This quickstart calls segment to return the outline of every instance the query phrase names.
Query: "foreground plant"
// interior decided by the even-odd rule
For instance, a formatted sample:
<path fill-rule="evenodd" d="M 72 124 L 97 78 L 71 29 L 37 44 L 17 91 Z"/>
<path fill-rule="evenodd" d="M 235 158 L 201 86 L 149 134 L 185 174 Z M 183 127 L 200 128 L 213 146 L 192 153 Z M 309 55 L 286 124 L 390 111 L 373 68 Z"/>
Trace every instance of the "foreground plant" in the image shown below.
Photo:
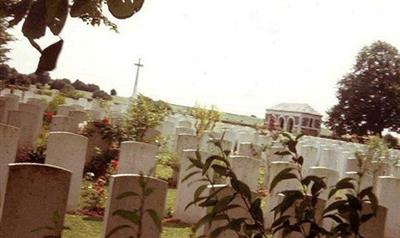
<path fill-rule="evenodd" d="M 261 207 L 261 198 L 256 198 L 251 192 L 249 187 L 244 183 L 238 179 L 233 171 L 228 158 L 229 152 L 223 150 L 222 145 L 223 135 L 222 138 L 214 143 L 220 150 L 220 155 L 211 156 L 205 160 L 202 159 L 199 151 L 196 152 L 196 158 L 189 158 L 192 163 L 187 169 L 198 168 L 198 170 L 189 174 L 181 181 L 184 181 L 197 174 L 202 174 L 203 178 L 192 183 L 199 181 L 206 181 L 210 184 L 205 184 L 198 187 L 194 194 L 194 201 L 188 204 L 186 208 L 195 205 L 208 209 L 208 214 L 201 218 L 193 228 L 194 233 L 203 225 L 211 226 L 213 222 L 217 222 L 225 221 L 226 225 L 214 229 L 208 236 L 202 235 L 199 237 L 217 237 L 222 233 L 226 231 L 232 231 L 239 237 L 252 237 L 256 238 L 267 237 L 267 233 L 264 227 L 264 222 L 263 213 Z M 225 179 L 230 182 L 234 193 L 227 196 L 220 196 L 225 187 L 216 187 L 215 191 L 205 196 L 201 194 L 208 188 L 215 187 L 214 176 L 209 175 L 215 173 L 219 179 Z M 247 212 L 249 216 L 245 218 L 232 218 L 228 216 L 228 212 L 234 209 L 242 209 Z"/>
<path fill-rule="evenodd" d="M 277 152 L 281 155 L 291 155 L 295 167 L 282 170 L 272 181 L 270 187 L 270 192 L 280 183 L 285 180 L 295 180 L 299 185 L 299 189 L 279 191 L 283 199 L 277 206 L 272 209 L 275 215 L 275 221 L 272 225 L 273 234 L 281 230 L 284 237 L 291 233 L 300 233 L 304 237 L 310 238 L 325 237 L 352 237 L 359 238 L 363 237 L 360 233 L 360 226 L 375 216 L 378 206 L 377 199 L 372 191 L 372 187 L 366 188 L 360 191 L 360 186 L 362 173 L 358 173 L 356 178 L 345 178 L 337 182 L 335 186 L 329 191 L 328 199 L 331 199 L 332 203 L 321 211 L 318 207 L 318 202 L 322 199 L 321 194 L 328 189 L 323 177 L 314 176 L 312 175 L 303 177 L 302 170 L 304 158 L 297 153 L 296 146 L 301 136 L 294 138 L 290 135 L 285 133 L 283 134 L 287 139 L 287 146 L 288 150 L 283 152 Z M 363 204 L 368 203 L 372 206 L 372 212 L 366 213 L 363 210 Z M 329 229 L 325 228 L 324 224 L 333 224 Z"/>
<path fill-rule="evenodd" d="M 70 228 L 63 225 L 62 218 L 59 212 L 57 211 L 56 210 L 53 214 L 52 219 L 52 226 L 48 225 L 41 227 L 39 227 L 31 231 L 31 232 L 35 233 L 47 231 L 45 232 L 50 232 L 53 234 L 48 235 L 44 235 L 43 238 L 61 238 L 61 234 L 63 230 L 70 230 Z"/>
<path fill-rule="evenodd" d="M 233 171 L 228 157 L 229 153 L 223 150 L 221 146 L 222 140 L 215 141 L 215 145 L 220 149 L 220 155 L 212 156 L 203 160 L 198 150 L 195 158 L 190 158 L 191 164 L 188 169 L 195 168 L 199 169 L 184 177 L 184 181 L 197 174 L 201 174 L 202 178 L 192 182 L 209 182 L 198 187 L 194 194 L 194 201 L 188 204 L 187 208 L 196 205 L 207 209 L 208 213 L 197 222 L 193 229 L 194 234 L 202 226 L 206 225 L 210 227 L 216 223 L 221 224 L 221 220 L 225 224 L 213 230 L 207 235 L 203 235 L 199 237 L 217 237 L 225 231 L 231 231 L 241 238 L 257 238 L 266 237 L 271 229 L 273 233 L 280 231 L 284 238 L 291 233 L 299 233 L 303 237 L 311 238 L 328 237 L 349 237 L 362 238 L 359 227 L 375 216 L 378 206 L 377 200 L 370 187 L 360 190 L 361 173 L 357 174 L 358 178 L 345 178 L 339 181 L 329 192 L 329 197 L 332 202 L 324 210 L 319 203 L 322 193 L 328 191 L 323 177 L 313 176 L 303 176 L 302 169 L 304 158 L 297 154 L 296 147 L 301 135 L 294 138 L 289 134 L 283 133 L 287 150 L 276 153 L 282 156 L 291 155 L 293 167 L 282 170 L 272 181 L 269 188 L 271 192 L 280 183 L 286 180 L 295 180 L 299 185 L 298 189 L 279 191 L 283 199 L 272 209 L 275 219 L 271 227 L 264 227 L 263 212 L 261 208 L 261 199 L 254 196 L 247 185 L 238 179 Z M 226 180 L 227 184 L 231 184 L 232 194 L 221 196 L 221 192 L 227 187 L 215 186 L 213 172 Z M 234 209 L 242 209 L 243 217 L 235 218 L 229 217 L 229 212 Z M 362 206 L 367 203 L 371 206 L 371 212 L 365 212 Z M 209 194 L 204 195 L 205 189 L 214 187 L 214 191 Z M 332 225 L 326 229 L 324 223 Z"/>
<path fill-rule="evenodd" d="M 122 200 L 131 197 L 138 197 L 140 200 L 140 206 L 131 210 L 118 209 L 112 213 L 112 216 L 117 216 L 121 218 L 126 220 L 129 224 L 122 225 L 118 226 L 113 229 L 107 234 L 106 238 L 109 238 L 119 231 L 125 229 L 130 229 L 133 231 L 130 237 L 135 238 L 142 238 L 143 226 L 143 218 L 145 214 L 149 215 L 159 231 L 161 232 L 162 227 L 161 224 L 161 220 L 156 211 L 152 209 L 145 209 L 146 198 L 154 192 L 154 189 L 148 186 L 149 180 L 142 174 L 140 174 L 139 180 L 140 194 L 133 191 L 126 192 L 121 194 L 117 196 L 116 200 Z"/>

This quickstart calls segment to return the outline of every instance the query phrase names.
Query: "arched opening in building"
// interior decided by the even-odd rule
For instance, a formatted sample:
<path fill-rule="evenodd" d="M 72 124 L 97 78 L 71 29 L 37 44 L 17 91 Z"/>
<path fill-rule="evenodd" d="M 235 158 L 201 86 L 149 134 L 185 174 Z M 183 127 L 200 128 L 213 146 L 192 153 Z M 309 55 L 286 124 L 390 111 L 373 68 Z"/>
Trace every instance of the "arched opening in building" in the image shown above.
<path fill-rule="evenodd" d="M 293 130 L 294 122 L 292 118 L 291 118 L 288 120 L 287 129 L 288 132 L 292 132 Z"/>
<path fill-rule="evenodd" d="M 284 119 L 283 118 L 279 118 L 279 125 L 282 130 L 284 129 Z"/>

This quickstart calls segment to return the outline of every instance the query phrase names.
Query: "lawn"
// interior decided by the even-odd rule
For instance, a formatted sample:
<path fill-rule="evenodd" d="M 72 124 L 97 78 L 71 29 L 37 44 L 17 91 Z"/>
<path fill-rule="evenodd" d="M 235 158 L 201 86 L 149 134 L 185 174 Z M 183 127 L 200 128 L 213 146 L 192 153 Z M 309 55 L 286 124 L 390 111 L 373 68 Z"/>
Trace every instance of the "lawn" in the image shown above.
<path fill-rule="evenodd" d="M 66 218 L 65 225 L 71 229 L 69 230 L 65 230 L 63 234 L 63 238 L 99 238 L 101 233 L 102 225 L 102 221 L 95 219 L 87 217 L 76 215 L 67 215 Z M 190 233 L 190 227 L 183 227 L 176 224 L 172 224 L 168 223 L 163 226 L 163 230 L 161 238 L 184 238 L 189 237 Z M 169 189 L 168 191 L 166 203 L 166 210 L 174 207 L 175 200 L 176 196 L 176 189 Z"/>

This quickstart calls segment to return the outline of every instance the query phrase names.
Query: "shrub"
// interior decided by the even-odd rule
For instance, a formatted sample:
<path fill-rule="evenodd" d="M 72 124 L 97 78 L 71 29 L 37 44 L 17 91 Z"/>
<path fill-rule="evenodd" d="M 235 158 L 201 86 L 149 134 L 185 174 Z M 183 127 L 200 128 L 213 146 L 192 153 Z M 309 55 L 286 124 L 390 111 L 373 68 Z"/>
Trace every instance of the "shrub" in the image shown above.
<path fill-rule="evenodd" d="M 60 91 L 66 86 L 66 85 L 65 81 L 57 79 L 57 80 L 52 81 L 50 84 L 50 89 L 56 89 Z"/>
<path fill-rule="evenodd" d="M 148 129 L 153 128 L 161 124 L 165 117 L 171 113 L 171 109 L 168 104 L 162 101 L 155 101 L 150 98 L 146 97 L 140 94 L 137 98 L 132 101 L 127 112 L 126 113 L 123 124 L 123 129 L 126 134 L 128 139 L 139 141 L 144 141 L 145 134 Z"/>
<path fill-rule="evenodd" d="M 110 94 L 110 95 L 115 96 L 117 95 L 117 93 L 115 89 L 111 89 Z"/>
<path fill-rule="evenodd" d="M 80 98 L 84 97 L 84 95 L 76 91 L 72 85 L 66 84 L 68 85 L 65 85 L 63 89 L 61 91 L 62 95 L 64 95 L 64 96 L 69 98 L 76 99 L 76 100 Z"/>
<path fill-rule="evenodd" d="M 51 113 L 55 114 L 59 105 L 62 105 L 66 103 L 65 97 L 63 95 L 59 94 L 55 95 L 57 96 L 52 97 L 54 98 L 48 103 L 46 110 L 46 112 L 53 112 Z"/>
<path fill-rule="evenodd" d="M 90 92 L 94 92 L 100 90 L 100 87 L 98 85 L 94 84 L 88 84 L 87 87 L 87 91 Z"/>
<path fill-rule="evenodd" d="M 83 82 L 77 79 L 72 85 L 76 90 L 88 91 L 88 86 Z"/>
<path fill-rule="evenodd" d="M 106 197 L 106 192 L 105 187 L 106 181 L 105 177 L 100 177 L 95 180 L 95 182 L 91 182 L 91 176 L 87 174 L 84 184 L 82 193 L 83 203 L 83 209 L 87 211 L 85 212 L 93 213 L 96 215 L 103 215 L 104 213 Z"/>
<path fill-rule="evenodd" d="M 220 121 L 221 119 L 222 113 L 218 111 L 216 107 L 212 106 L 209 110 L 205 107 L 194 106 L 190 111 L 190 113 L 196 120 L 195 126 L 197 135 L 201 135 L 207 130 L 213 130 L 215 126 L 216 122 Z"/>
<path fill-rule="evenodd" d="M 98 90 L 94 92 L 92 96 L 92 98 L 96 98 L 95 99 L 97 98 L 105 100 L 112 100 L 112 97 L 104 91 L 102 90 Z"/>

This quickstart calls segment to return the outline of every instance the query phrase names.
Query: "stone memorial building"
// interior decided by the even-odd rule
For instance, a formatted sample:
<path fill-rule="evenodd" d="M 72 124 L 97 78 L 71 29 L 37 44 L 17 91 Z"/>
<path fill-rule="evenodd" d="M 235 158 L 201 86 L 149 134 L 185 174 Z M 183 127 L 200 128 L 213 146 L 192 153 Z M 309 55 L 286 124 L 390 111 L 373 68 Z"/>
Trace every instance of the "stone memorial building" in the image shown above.
<path fill-rule="evenodd" d="M 302 133 L 306 135 L 318 136 L 320 132 L 322 117 L 322 115 L 310 106 L 308 104 L 290 103 L 281 103 L 267 109 L 266 110 L 265 124 L 269 127 L 274 125 L 274 128 L 279 128 L 284 131 L 298 133 Z"/>

